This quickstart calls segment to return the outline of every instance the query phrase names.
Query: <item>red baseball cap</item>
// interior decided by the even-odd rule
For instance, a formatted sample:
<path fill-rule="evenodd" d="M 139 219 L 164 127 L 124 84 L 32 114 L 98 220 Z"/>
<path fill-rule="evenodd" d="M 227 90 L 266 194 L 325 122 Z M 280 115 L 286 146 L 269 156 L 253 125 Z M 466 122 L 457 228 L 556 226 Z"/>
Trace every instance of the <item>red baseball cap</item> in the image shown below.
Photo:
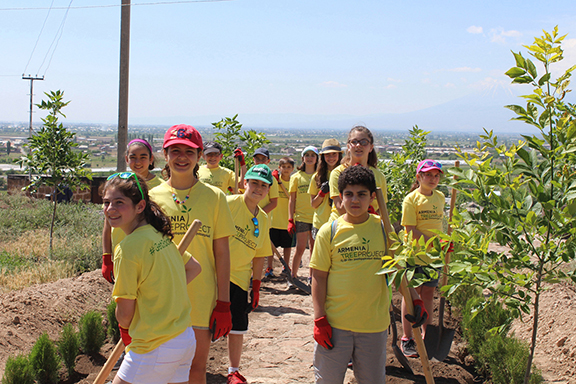
<path fill-rule="evenodd" d="M 203 151 L 203 143 L 202 138 L 200 134 L 194 127 L 189 125 L 179 124 L 180 125 L 175 125 L 168 129 L 164 136 L 164 140 L 163 147 L 164 149 L 172 145 L 179 144 L 183 144 L 193 148 L 198 148 Z"/>

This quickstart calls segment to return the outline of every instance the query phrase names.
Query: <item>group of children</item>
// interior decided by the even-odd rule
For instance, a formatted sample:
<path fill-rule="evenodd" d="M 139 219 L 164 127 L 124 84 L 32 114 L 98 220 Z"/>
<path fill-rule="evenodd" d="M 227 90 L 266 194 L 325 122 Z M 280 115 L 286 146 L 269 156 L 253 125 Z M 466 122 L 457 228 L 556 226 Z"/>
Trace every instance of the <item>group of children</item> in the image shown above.
<path fill-rule="evenodd" d="M 269 260 L 265 274 L 272 275 L 272 246 L 283 247 L 285 260 L 289 265 L 291 248 L 296 244 L 296 252 L 292 261 L 292 274 L 295 279 L 307 244 L 311 251 L 310 271 L 314 309 L 314 370 L 316 383 L 342 383 L 348 363 L 352 361 L 358 383 L 384 383 L 387 327 L 389 323 L 389 291 L 385 276 L 375 275 L 381 268 L 385 245 L 375 194 L 377 186 L 386 194 L 386 180 L 378 168 L 373 136 L 367 128 L 358 125 L 349 132 L 345 156 L 337 140 L 325 139 L 321 151 L 311 146 L 302 150 L 302 162 L 294 174 L 294 159 L 283 157 L 276 171 L 269 169 L 270 153 L 263 147 L 253 153 L 254 166 L 247 170 L 243 152 L 238 148 L 233 154 L 242 168 L 239 176 L 221 167 L 222 147 L 216 142 L 203 143 L 199 132 L 190 125 L 175 125 L 164 135 L 163 152 L 166 163 L 162 180 L 149 172 L 153 168 L 154 156 L 150 143 L 139 139 L 129 142 L 125 158 L 132 171 L 111 175 L 103 188 L 105 223 L 103 234 L 103 276 L 114 284 L 113 297 L 117 304 L 116 314 L 127 353 L 113 383 L 205 383 L 210 342 L 228 335 L 229 365 L 227 383 L 239 384 L 248 382 L 239 372 L 243 338 L 248 329 L 248 313 L 257 307 L 265 257 Z M 442 221 L 443 197 L 435 190 L 442 172 L 440 163 L 427 160 L 418 165 L 417 186 L 404 202 L 402 224 L 417 237 L 429 237 Z M 413 291 L 414 305 L 420 307 L 419 318 L 409 317 L 416 325 L 426 321 L 434 288 L 422 287 Z M 176 247 L 195 218 L 203 223 L 186 251 L 181 255 Z M 406 354 L 410 356 L 411 324 L 406 323 L 402 344 Z M 201 156 L 207 161 L 205 166 L 198 165 Z M 238 185 L 241 195 L 232 193 Z"/>

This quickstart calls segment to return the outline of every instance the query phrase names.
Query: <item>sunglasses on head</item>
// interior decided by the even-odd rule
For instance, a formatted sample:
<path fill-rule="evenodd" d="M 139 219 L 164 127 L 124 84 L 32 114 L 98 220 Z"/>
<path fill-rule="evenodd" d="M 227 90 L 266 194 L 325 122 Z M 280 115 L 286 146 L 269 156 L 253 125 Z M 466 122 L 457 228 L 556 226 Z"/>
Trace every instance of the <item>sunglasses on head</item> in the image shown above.
<path fill-rule="evenodd" d="M 423 167 L 424 168 L 425 166 L 430 167 L 435 167 L 441 170 L 442 168 L 442 164 L 436 161 L 428 160 L 418 166 L 417 173 L 419 173 Z"/>
<path fill-rule="evenodd" d="M 259 236 L 259 225 L 258 220 L 255 216 L 254 218 L 253 216 L 252 221 L 255 227 L 254 231 L 254 235 L 257 239 Z"/>
<path fill-rule="evenodd" d="M 128 179 L 133 176 L 136 182 L 138 188 L 141 194 L 142 199 L 145 200 L 143 191 L 139 182 L 138 179 L 137 175 L 133 172 L 122 172 L 118 173 L 115 173 L 111 175 L 107 178 L 107 182 L 108 181 L 115 178 L 116 177 L 118 177 L 122 179 Z"/>

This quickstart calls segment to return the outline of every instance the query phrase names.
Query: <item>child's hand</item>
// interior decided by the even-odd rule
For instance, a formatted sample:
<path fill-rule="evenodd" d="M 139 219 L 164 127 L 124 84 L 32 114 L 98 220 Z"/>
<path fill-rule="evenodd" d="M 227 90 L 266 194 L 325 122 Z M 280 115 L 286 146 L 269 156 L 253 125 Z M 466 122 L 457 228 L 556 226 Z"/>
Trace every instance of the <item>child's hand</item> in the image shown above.
<path fill-rule="evenodd" d="M 276 168 L 273 172 L 272 170 L 272 174 L 274 178 L 276 178 L 277 181 L 279 181 L 279 173 L 277 169 Z"/>
<path fill-rule="evenodd" d="M 290 235 L 293 235 L 295 233 L 296 229 L 296 227 L 293 219 L 289 219 L 288 227 L 287 230 Z"/>
<path fill-rule="evenodd" d="M 113 263 L 111 258 L 111 254 L 109 253 L 104 253 L 102 257 L 103 257 L 102 268 L 102 274 L 105 279 L 110 283 L 114 283 Z"/>
<path fill-rule="evenodd" d="M 326 181 L 321 184 L 319 194 L 322 198 L 323 197 L 328 193 L 330 189 L 329 183 L 330 182 Z"/>
<path fill-rule="evenodd" d="M 314 338 L 317 343 L 323 347 L 329 349 L 329 350 L 333 349 L 333 345 L 331 341 L 332 333 L 332 328 L 327 320 L 326 315 L 315 320 L 314 321 Z"/>
<path fill-rule="evenodd" d="M 213 311 L 210 320 L 209 326 L 212 333 L 212 342 L 228 334 L 232 328 L 232 324 L 230 308 L 230 302 L 225 302 L 218 300 L 216 302 L 216 306 Z"/>
<path fill-rule="evenodd" d="M 124 328 L 123 327 L 119 325 L 119 327 L 121 338 L 125 346 L 128 346 L 131 342 L 132 340 L 130 335 L 128 329 Z"/>
<path fill-rule="evenodd" d="M 251 302 L 249 304 L 246 310 L 246 313 L 250 313 L 250 312 L 258 307 L 259 303 L 259 292 L 261 284 L 261 280 L 253 280 L 252 283 L 252 289 L 250 293 Z"/>
<path fill-rule="evenodd" d="M 416 328 L 420 326 L 425 322 L 428 317 L 428 313 L 425 308 L 423 301 L 421 299 L 413 300 L 414 311 L 414 315 L 406 314 L 405 317 L 409 322 L 413 323 L 411 328 Z"/>
<path fill-rule="evenodd" d="M 246 164 L 245 161 L 244 155 L 241 148 L 239 147 L 234 150 L 234 158 L 236 158 L 238 159 L 241 166 L 243 166 Z"/>

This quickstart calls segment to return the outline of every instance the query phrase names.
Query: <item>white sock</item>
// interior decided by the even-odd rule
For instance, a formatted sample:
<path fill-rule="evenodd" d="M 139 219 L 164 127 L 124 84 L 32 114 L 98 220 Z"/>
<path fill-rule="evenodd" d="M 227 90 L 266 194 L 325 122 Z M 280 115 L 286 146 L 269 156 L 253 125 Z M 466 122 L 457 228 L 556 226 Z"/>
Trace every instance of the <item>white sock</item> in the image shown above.
<path fill-rule="evenodd" d="M 228 374 L 231 374 L 240 370 L 239 369 L 238 367 L 229 367 L 228 370 Z"/>

